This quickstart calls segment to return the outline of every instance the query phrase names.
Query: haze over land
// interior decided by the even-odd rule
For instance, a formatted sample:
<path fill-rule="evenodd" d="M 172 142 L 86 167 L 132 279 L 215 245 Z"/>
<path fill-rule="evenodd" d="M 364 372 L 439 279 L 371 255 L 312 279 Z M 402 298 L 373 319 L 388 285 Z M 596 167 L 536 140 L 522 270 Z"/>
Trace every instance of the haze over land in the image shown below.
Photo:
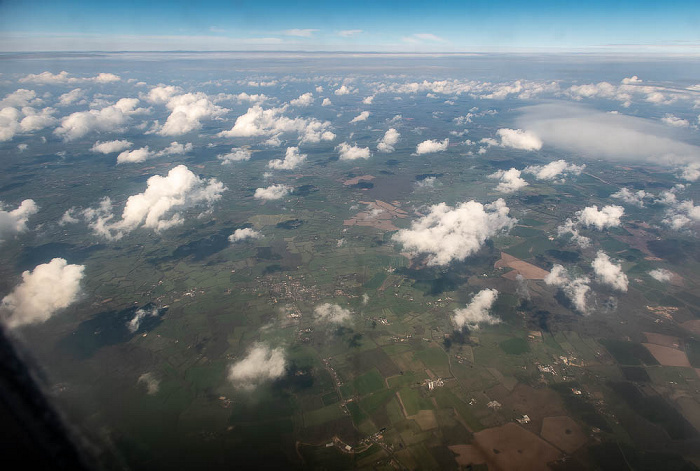
<path fill-rule="evenodd" d="M 700 225 L 700 65 L 693 23 L 699 7 L 680 2 L 664 11 L 649 3 L 553 8 L 531 22 L 524 5 L 498 2 L 471 19 L 464 4 L 414 5 L 412 16 L 387 4 L 350 5 L 344 15 L 329 6 L 279 4 L 266 22 L 241 21 L 261 16 L 258 4 L 242 2 L 234 13 L 228 5 L 163 10 L 159 2 L 140 11 L 144 26 L 128 19 L 129 6 L 68 4 L 60 11 L 43 4 L 32 19 L 12 1 L 0 6 L 2 48 L 0 58 L 0 321 L 15 343 L 36 361 L 40 386 L 100 469 L 262 468 L 305 469 L 513 469 L 622 469 L 694 469 L 700 461 L 700 247 L 697 236 Z M 601 17 L 601 35 L 583 34 L 594 11 Z M 85 20 L 77 28 L 70 16 L 79 10 Z"/>

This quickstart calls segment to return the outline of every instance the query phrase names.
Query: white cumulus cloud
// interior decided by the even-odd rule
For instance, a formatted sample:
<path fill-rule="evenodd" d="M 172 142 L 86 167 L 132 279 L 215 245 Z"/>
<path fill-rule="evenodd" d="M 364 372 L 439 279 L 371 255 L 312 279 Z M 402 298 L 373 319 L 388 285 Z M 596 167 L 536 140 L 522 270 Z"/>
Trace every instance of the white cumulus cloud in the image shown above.
<path fill-rule="evenodd" d="M 524 169 L 523 172 L 532 174 L 539 180 L 551 181 L 568 174 L 575 175 L 579 175 L 585 167 L 585 164 L 580 166 L 568 163 L 563 160 L 556 160 L 558 161 L 553 161 L 543 166 L 529 166 Z"/>
<path fill-rule="evenodd" d="M 382 138 L 378 143 L 377 148 L 378 151 L 384 153 L 390 153 L 395 150 L 394 146 L 397 144 L 400 137 L 400 133 L 394 128 L 390 128 L 386 132 Z"/>
<path fill-rule="evenodd" d="M 587 313 L 587 296 L 590 291 L 589 280 L 587 277 L 579 277 L 571 279 L 567 271 L 562 265 L 554 264 L 551 271 L 544 279 L 546 284 L 560 287 L 575 309 L 583 314 Z"/>
<path fill-rule="evenodd" d="M 246 113 L 238 117 L 230 130 L 219 133 L 220 137 L 240 137 L 275 136 L 285 133 L 297 133 L 301 141 L 314 143 L 333 140 L 336 136 L 330 130 L 331 125 L 329 121 L 322 122 L 314 118 L 290 118 L 283 115 L 287 107 L 263 109 L 259 104 L 248 109 Z"/>
<path fill-rule="evenodd" d="M 598 251 L 597 255 L 592 264 L 597 281 L 601 283 L 606 284 L 617 290 L 626 292 L 628 288 L 628 279 L 626 275 L 622 270 L 621 265 L 617 265 L 612 262 L 607 254 L 602 251 Z"/>
<path fill-rule="evenodd" d="M 233 234 L 228 237 L 228 240 L 232 243 L 248 239 L 258 239 L 264 237 L 261 233 L 251 228 L 244 228 L 242 229 L 236 229 Z"/>
<path fill-rule="evenodd" d="M 624 215 L 624 208 L 616 205 L 607 205 L 598 210 L 598 206 L 594 205 L 577 212 L 578 220 L 582 225 L 589 227 L 593 227 L 598 230 L 602 230 L 606 228 L 616 227 L 620 226 L 621 222 L 620 218 Z"/>
<path fill-rule="evenodd" d="M 478 329 L 480 324 L 484 324 L 493 325 L 501 322 L 499 318 L 491 315 L 490 310 L 498 296 L 498 291 L 494 289 L 484 289 L 477 293 L 466 307 L 461 309 L 455 309 L 452 321 L 459 330 L 466 326 L 470 329 L 474 330 Z"/>
<path fill-rule="evenodd" d="M 673 274 L 671 271 L 664 269 L 656 269 L 649 271 L 649 275 L 656 280 L 660 282 L 669 282 L 673 278 Z"/>
<path fill-rule="evenodd" d="M 9 211 L 4 210 L 3 205 L 0 201 L 0 244 L 6 237 L 15 235 L 27 230 L 26 224 L 30 216 L 34 215 L 38 211 L 38 207 L 33 199 L 26 199 L 21 202 L 19 207 L 13 210 Z"/>
<path fill-rule="evenodd" d="M 447 137 L 444 141 L 432 140 L 427 140 L 422 142 L 417 145 L 416 150 L 416 154 L 420 155 L 422 154 L 439 152 L 444 151 L 448 148 L 449 143 L 449 139 Z"/>
<path fill-rule="evenodd" d="M 124 150 L 129 149 L 133 144 L 133 143 L 125 139 L 121 140 L 106 141 L 104 142 L 98 141 L 92 146 L 91 151 L 97 153 L 107 154 L 120 152 Z"/>
<path fill-rule="evenodd" d="M 306 154 L 299 154 L 299 147 L 290 147 L 286 149 L 285 159 L 275 159 L 268 162 L 268 167 L 273 169 L 284 170 L 292 170 L 303 163 L 306 160 L 307 156 Z"/>
<path fill-rule="evenodd" d="M 114 132 L 122 130 L 129 120 L 132 115 L 141 114 L 148 111 L 142 108 L 137 108 L 140 100 L 133 98 L 122 98 L 113 105 L 108 106 L 101 109 L 93 109 L 88 111 L 76 112 L 62 118 L 60 126 L 53 132 L 58 136 L 68 141 L 80 138 L 94 131 L 103 132 Z"/>
<path fill-rule="evenodd" d="M 528 184 L 525 180 L 521 178 L 521 171 L 514 168 L 507 170 L 500 170 L 488 176 L 489 178 L 496 179 L 500 181 L 496 188 L 497 191 L 505 193 L 512 193 L 528 185 Z"/>
<path fill-rule="evenodd" d="M 171 112 L 163 126 L 158 130 L 158 134 L 166 136 L 172 136 L 184 134 L 201 128 L 201 120 L 215 118 L 224 115 L 228 110 L 213 103 L 206 94 L 199 92 L 180 95 L 176 95 L 169 98 L 166 106 Z"/>
<path fill-rule="evenodd" d="M 285 352 L 280 348 L 271 348 L 262 342 L 253 346 L 248 353 L 246 357 L 235 363 L 229 368 L 228 377 L 231 382 L 238 387 L 249 390 L 254 388 L 261 383 L 279 378 L 285 374 L 286 365 Z"/>
<path fill-rule="evenodd" d="M 292 188 L 290 186 L 282 184 L 275 184 L 265 188 L 257 188 L 254 194 L 254 198 L 258 199 L 267 200 L 276 200 L 282 198 L 286 196 L 290 193 Z"/>
<path fill-rule="evenodd" d="M 370 111 L 362 111 L 359 115 L 355 117 L 349 122 L 350 124 L 359 122 L 366 121 L 370 115 Z"/>
<path fill-rule="evenodd" d="M 104 198 L 97 208 L 89 208 L 81 212 L 92 230 L 97 234 L 111 240 L 119 239 L 125 234 L 141 226 L 158 232 L 184 223 L 183 211 L 189 208 L 203 205 L 210 208 L 226 189 L 222 183 L 215 179 L 204 180 L 196 175 L 183 165 L 179 165 L 168 172 L 167 176 L 154 175 L 147 180 L 147 189 L 143 192 L 129 197 L 123 210 L 120 220 L 115 221 L 110 198 Z"/>
<path fill-rule="evenodd" d="M 66 260 L 61 258 L 54 258 L 50 262 L 36 266 L 33 271 L 25 271 L 22 275 L 22 282 L 9 294 L 3 298 L 1 305 L 4 321 L 9 328 L 16 328 L 24 325 L 44 322 L 60 310 L 65 308 L 77 300 L 80 290 L 80 282 L 84 275 L 84 266 L 68 264 Z"/>
<path fill-rule="evenodd" d="M 499 145 L 503 147 L 508 147 L 523 150 L 537 150 L 541 149 L 543 142 L 535 133 L 519 129 L 502 128 L 497 131 L 497 134 L 500 139 Z"/>
<path fill-rule="evenodd" d="M 230 153 L 217 155 L 217 159 L 222 160 L 222 165 L 226 165 L 235 162 L 243 161 L 247 161 L 251 159 L 252 155 L 251 151 L 249 149 L 241 148 L 232 148 Z"/>
<path fill-rule="evenodd" d="M 304 107 L 311 105 L 315 101 L 312 93 L 308 92 L 303 94 L 297 98 L 290 101 L 291 106 Z"/>
<path fill-rule="evenodd" d="M 318 322 L 324 322 L 336 324 L 341 324 L 350 319 L 352 315 L 351 311 L 336 304 L 325 303 L 315 307 L 314 311 Z"/>
<path fill-rule="evenodd" d="M 410 229 L 399 230 L 392 238 L 403 245 L 405 249 L 415 254 L 422 253 L 428 255 L 428 265 L 445 265 L 454 260 L 463 260 L 480 249 L 487 239 L 504 230 L 508 230 L 515 224 L 516 220 L 508 216 L 509 209 L 503 199 L 499 199 L 492 203 L 484 205 L 475 201 L 464 202 L 453 208 L 444 203 L 430 207 L 429 213 L 417 220 L 412 222 Z"/>
<path fill-rule="evenodd" d="M 347 160 L 368 159 L 371 155 L 370 149 L 368 147 L 364 147 L 354 146 L 346 142 L 343 142 L 336 147 L 336 149 L 339 153 L 340 160 Z"/>

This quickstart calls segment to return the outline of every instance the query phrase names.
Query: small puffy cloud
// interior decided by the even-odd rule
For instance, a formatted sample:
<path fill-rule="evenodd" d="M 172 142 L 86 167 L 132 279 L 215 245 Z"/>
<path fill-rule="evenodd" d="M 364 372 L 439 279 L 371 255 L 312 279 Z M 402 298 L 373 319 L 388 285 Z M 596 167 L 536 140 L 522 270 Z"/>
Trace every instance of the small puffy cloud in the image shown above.
<path fill-rule="evenodd" d="M 700 179 L 700 163 L 691 163 L 682 169 L 681 179 L 688 181 L 694 182 Z"/>
<path fill-rule="evenodd" d="M 286 361 L 284 351 L 280 348 L 271 349 L 267 344 L 259 343 L 252 347 L 245 358 L 233 364 L 229 369 L 228 378 L 234 385 L 243 389 L 253 389 L 261 383 L 279 378 L 285 374 L 286 366 Z"/>
<path fill-rule="evenodd" d="M 544 278 L 545 284 L 556 286 L 560 288 L 576 310 L 585 314 L 587 311 L 587 296 L 590 290 L 589 281 L 588 277 L 579 277 L 572 280 L 567 271 L 562 265 L 554 264 L 549 274 Z"/>
<path fill-rule="evenodd" d="M 317 29 L 291 29 L 283 31 L 284 34 L 288 36 L 303 37 L 311 37 L 315 32 L 320 31 Z"/>
<path fill-rule="evenodd" d="M 105 107 L 105 108 L 73 113 L 63 118 L 59 127 L 53 132 L 58 136 L 68 141 L 80 138 L 94 131 L 103 132 L 112 132 L 120 130 L 128 123 L 130 116 L 146 112 L 144 108 L 137 108 L 140 100 L 132 98 L 121 98 L 116 104 Z"/>
<path fill-rule="evenodd" d="M 673 274 L 671 271 L 664 269 L 656 269 L 649 271 L 649 275 L 656 280 L 660 282 L 669 282 L 673 278 Z"/>
<path fill-rule="evenodd" d="M 384 135 L 377 145 L 377 151 L 384 153 L 390 153 L 395 150 L 394 146 L 397 144 L 400 137 L 400 133 L 394 128 L 390 128 Z"/>
<path fill-rule="evenodd" d="M 312 93 L 308 92 L 303 94 L 297 98 L 290 101 L 291 106 L 304 107 L 311 105 L 315 101 Z"/>
<path fill-rule="evenodd" d="M 169 99 L 166 106 L 171 112 L 163 126 L 158 130 L 158 134 L 166 136 L 171 136 L 184 134 L 201 128 L 201 120 L 206 119 L 211 119 L 225 114 L 228 110 L 213 103 L 206 94 L 199 92 L 173 96 Z"/>
<path fill-rule="evenodd" d="M 173 141 L 168 147 L 156 152 L 150 150 L 148 146 L 130 151 L 125 151 L 119 154 L 117 158 L 117 163 L 137 163 L 142 162 L 151 158 L 172 155 L 182 155 L 192 150 L 193 146 L 191 143 L 183 144 Z"/>
<path fill-rule="evenodd" d="M 661 120 L 663 123 L 673 127 L 681 127 L 681 128 L 690 126 L 690 121 L 675 116 L 671 114 L 667 113 Z"/>
<path fill-rule="evenodd" d="M 6 95 L 0 102 L 0 108 L 9 107 L 20 107 L 41 105 L 42 101 L 37 95 L 34 90 L 19 89 Z"/>
<path fill-rule="evenodd" d="M 104 141 L 105 142 L 98 141 L 92 146 L 91 151 L 97 153 L 107 154 L 120 152 L 130 148 L 134 144 L 126 139 L 122 140 Z"/>
<path fill-rule="evenodd" d="M 13 139 L 16 134 L 23 133 L 28 133 L 46 128 L 55 124 L 57 120 L 52 116 L 56 111 L 52 108 L 45 108 L 41 110 L 37 110 L 29 106 L 25 106 L 20 109 L 12 107 L 7 107 L 0 109 L 0 141 L 7 141 Z"/>
<path fill-rule="evenodd" d="M 154 175 L 147 180 L 147 189 L 143 192 L 129 197 L 123 210 L 120 220 L 114 222 L 114 215 L 111 210 L 111 200 L 105 197 L 97 208 L 88 208 L 81 213 L 95 233 L 111 240 L 120 239 L 125 234 L 141 226 L 158 232 L 184 223 L 182 211 L 197 206 L 212 206 L 226 189 L 222 183 L 215 179 L 203 180 L 182 164 L 169 171 L 167 176 Z"/>
<path fill-rule="evenodd" d="M 563 160 L 557 160 L 543 166 L 529 166 L 524 169 L 523 172 L 532 174 L 539 180 L 551 181 L 568 174 L 575 175 L 579 175 L 585 167 L 585 164 L 580 166 L 568 163 Z"/>
<path fill-rule="evenodd" d="M 252 155 L 251 151 L 249 149 L 241 148 L 232 148 L 230 153 L 217 155 L 217 159 L 222 160 L 222 165 L 230 164 L 234 162 L 247 161 L 251 159 Z"/>
<path fill-rule="evenodd" d="M 251 228 L 245 228 L 241 229 L 236 229 L 233 234 L 228 237 L 228 240 L 232 243 L 244 240 L 251 239 L 258 239 L 264 237 L 261 233 Z"/>
<path fill-rule="evenodd" d="M 219 133 L 220 137 L 234 137 L 275 136 L 285 133 L 297 133 L 301 141 L 315 143 L 322 141 L 329 141 L 335 139 L 335 135 L 329 130 L 331 126 L 329 121 L 322 122 L 314 118 L 290 118 L 283 115 L 287 107 L 264 109 L 258 105 L 248 109 L 246 113 L 238 117 L 230 130 Z"/>
<path fill-rule="evenodd" d="M 375 95 L 370 95 L 372 96 L 365 97 L 362 101 L 362 103 L 368 105 L 372 104 L 375 97 Z"/>
<path fill-rule="evenodd" d="M 626 203 L 640 207 L 644 207 L 644 199 L 654 196 L 643 190 L 639 190 L 635 192 L 627 188 L 621 188 L 620 190 L 610 195 L 613 199 L 614 198 L 620 199 Z"/>
<path fill-rule="evenodd" d="M 337 96 L 341 96 L 350 94 L 356 92 L 353 88 L 348 86 L 344 84 L 333 92 Z"/>
<path fill-rule="evenodd" d="M 154 88 L 150 90 L 148 94 L 144 96 L 139 95 L 148 102 L 154 104 L 164 104 L 168 102 L 170 98 L 177 94 L 181 92 L 181 88 L 174 86 L 161 86 L 154 87 Z"/>
<path fill-rule="evenodd" d="M 579 226 L 593 227 L 599 230 L 611 227 L 618 227 L 621 223 L 620 219 L 624 212 L 624 208 L 616 205 L 610 205 L 603 207 L 600 211 L 595 205 L 576 212 L 576 220 L 567 219 L 565 223 L 557 228 L 558 236 L 561 237 L 567 235 L 571 235 L 573 242 L 584 248 L 590 246 L 590 238 L 584 236 L 579 233 Z"/>
<path fill-rule="evenodd" d="M 0 204 L 0 242 L 2 242 L 6 237 L 18 234 L 27 230 L 26 224 L 30 216 L 34 215 L 38 211 L 38 207 L 32 199 L 25 199 L 18 208 L 10 211 L 4 210 L 1 201 Z"/>
<path fill-rule="evenodd" d="M 117 164 L 126 163 L 139 163 L 151 158 L 154 154 L 150 151 L 148 146 L 137 149 L 131 151 L 127 150 L 120 153 L 117 158 Z"/>
<path fill-rule="evenodd" d="M 500 139 L 499 141 L 491 140 L 486 140 L 485 143 L 498 146 L 530 151 L 542 149 L 543 141 L 534 133 L 520 129 L 516 129 L 502 128 L 497 131 L 497 134 Z"/>
<path fill-rule="evenodd" d="M 458 329 L 466 327 L 473 330 L 478 329 L 480 324 L 484 324 L 493 325 L 501 322 L 500 319 L 490 314 L 490 310 L 498 296 L 498 291 L 494 289 L 484 289 L 477 293 L 466 307 L 462 309 L 455 309 L 452 320 Z"/>
<path fill-rule="evenodd" d="M 366 121 L 370 115 L 370 111 L 362 111 L 359 115 L 355 117 L 349 122 L 350 124 L 359 122 Z"/>
<path fill-rule="evenodd" d="M 416 187 L 422 189 L 433 188 L 438 184 L 437 179 L 437 178 L 432 176 L 423 179 L 416 182 Z"/>
<path fill-rule="evenodd" d="M 285 159 L 276 159 L 272 160 L 268 163 L 268 167 L 273 169 L 284 170 L 292 170 L 303 163 L 306 160 L 307 156 L 306 154 L 299 154 L 299 147 L 290 147 L 286 149 Z"/>
<path fill-rule="evenodd" d="M 76 88 L 67 93 L 63 94 L 59 97 L 58 106 L 68 106 L 73 104 L 85 98 L 85 94 L 83 90 L 79 88 Z"/>
<path fill-rule="evenodd" d="M 641 78 L 640 80 L 636 75 L 631 77 L 625 78 L 623 78 L 621 82 L 626 85 L 642 83 L 642 82 Z"/>
<path fill-rule="evenodd" d="M 144 318 L 149 317 L 155 317 L 159 315 L 159 308 L 155 307 L 149 310 L 141 308 L 137 309 L 134 314 L 134 317 L 127 322 L 127 327 L 130 333 L 134 333 L 137 332 Z"/>
<path fill-rule="evenodd" d="M 444 151 L 448 148 L 449 143 L 449 139 L 447 137 L 444 141 L 432 140 L 427 140 L 422 142 L 417 145 L 416 150 L 416 154 L 420 155 L 422 154 L 439 152 Z"/>
<path fill-rule="evenodd" d="M 350 319 L 352 315 L 351 311 L 336 304 L 325 303 L 315 307 L 315 313 L 317 322 L 337 324 L 341 324 Z"/>
<path fill-rule="evenodd" d="M 343 30 L 338 32 L 337 34 L 342 37 L 351 37 L 364 32 L 360 29 L 353 29 L 351 30 Z"/>
<path fill-rule="evenodd" d="M 328 98 L 324 98 L 322 102 L 322 105 L 323 107 L 330 106 L 332 105 L 332 101 Z"/>
<path fill-rule="evenodd" d="M 156 154 L 160 156 L 165 155 L 182 155 L 192 151 L 193 149 L 193 144 L 191 143 L 181 144 L 174 140 L 169 146 L 162 150 Z"/>
<path fill-rule="evenodd" d="M 346 142 L 343 142 L 336 147 L 336 149 L 339 153 L 340 160 L 347 160 L 368 159 L 371 155 L 370 149 L 366 147 L 353 146 Z"/>
<path fill-rule="evenodd" d="M 528 184 L 525 180 L 521 178 L 521 171 L 514 168 L 507 170 L 499 170 L 488 177 L 496 180 L 497 178 L 500 182 L 496 188 L 497 191 L 505 193 L 512 193 L 528 185 Z"/>
<path fill-rule="evenodd" d="M 281 184 L 275 184 L 265 188 L 257 188 L 254 194 L 254 198 L 258 199 L 267 200 L 276 200 L 282 198 L 286 196 L 290 193 L 292 188 L 287 185 Z"/>
<path fill-rule="evenodd" d="M 512 228 L 516 220 L 508 216 L 509 209 L 503 199 L 499 199 L 492 203 L 484 205 L 475 201 L 464 202 L 453 208 L 444 203 L 431 206 L 428 214 L 412 222 L 410 229 L 401 229 L 391 239 L 402 244 L 405 249 L 415 254 L 422 253 L 428 255 L 428 265 L 446 265 L 455 260 L 461 261 L 481 248 L 487 239 L 502 231 Z"/>
<path fill-rule="evenodd" d="M 599 230 L 612 227 L 618 227 L 621 223 L 620 219 L 624 213 L 624 208 L 616 205 L 607 205 L 598 210 L 598 206 L 594 205 L 577 212 L 578 220 L 581 224 L 587 227 L 593 227 Z"/>
<path fill-rule="evenodd" d="M 140 375 L 138 379 L 138 384 L 143 384 L 146 388 L 147 394 L 151 395 L 155 395 L 159 390 L 160 381 L 151 373 L 145 373 Z"/>
<path fill-rule="evenodd" d="M 621 265 L 617 265 L 612 262 L 607 254 L 602 251 L 598 251 L 597 255 L 592 264 L 597 281 L 601 283 L 606 284 L 620 291 L 626 292 L 628 288 L 628 279 L 626 275 L 622 270 Z"/>
<path fill-rule="evenodd" d="M 695 206 L 693 200 L 687 200 L 679 202 L 667 197 L 669 203 L 673 205 L 667 210 L 666 216 L 663 222 L 672 228 L 672 229 L 679 230 L 695 222 L 700 221 L 700 206 Z"/>
<path fill-rule="evenodd" d="M 11 293 L 4 297 L 0 306 L 3 312 L 4 321 L 9 328 L 16 328 L 24 325 L 44 322 L 54 315 L 58 311 L 67 307 L 77 300 L 80 290 L 80 282 L 84 275 L 84 266 L 68 264 L 66 260 L 61 258 L 54 258 L 50 262 L 36 266 L 33 271 L 25 271 L 22 275 L 22 281 Z"/>

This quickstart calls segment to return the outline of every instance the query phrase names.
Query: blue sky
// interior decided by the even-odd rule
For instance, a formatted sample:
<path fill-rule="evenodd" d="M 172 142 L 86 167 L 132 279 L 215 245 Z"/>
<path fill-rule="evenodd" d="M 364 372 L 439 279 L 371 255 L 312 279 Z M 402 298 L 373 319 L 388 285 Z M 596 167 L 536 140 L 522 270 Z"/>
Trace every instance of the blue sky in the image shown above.
<path fill-rule="evenodd" d="M 0 4 L 0 50 L 241 50 L 418 51 L 457 51 L 461 52 L 534 50 L 655 51 L 700 52 L 700 1 L 678 0 L 668 3 L 637 0 L 572 2 L 566 1 L 518 1 L 502 0 L 480 1 L 355 1 L 346 3 L 313 1 L 151 1 L 96 1 L 2 0 Z"/>

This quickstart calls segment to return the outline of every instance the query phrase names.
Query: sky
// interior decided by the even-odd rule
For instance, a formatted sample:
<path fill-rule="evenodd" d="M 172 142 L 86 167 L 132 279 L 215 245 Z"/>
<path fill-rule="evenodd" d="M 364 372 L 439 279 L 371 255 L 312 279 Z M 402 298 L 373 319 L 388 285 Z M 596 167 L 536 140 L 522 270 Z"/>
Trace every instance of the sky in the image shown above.
<path fill-rule="evenodd" d="M 132 1 L 48 0 L 1 0 L 0 5 L 0 52 L 30 51 L 131 50 L 262 50 L 416 52 L 502 52 L 538 50 L 608 52 L 659 52 L 700 53 L 700 3 L 696 0 L 676 0 L 667 3 L 643 0 L 595 1 L 539 0 L 527 2 L 509 0 L 395 1 L 360 0 L 351 2 L 305 1 L 225 1 L 207 0 L 196 2 L 177 0 Z"/>

